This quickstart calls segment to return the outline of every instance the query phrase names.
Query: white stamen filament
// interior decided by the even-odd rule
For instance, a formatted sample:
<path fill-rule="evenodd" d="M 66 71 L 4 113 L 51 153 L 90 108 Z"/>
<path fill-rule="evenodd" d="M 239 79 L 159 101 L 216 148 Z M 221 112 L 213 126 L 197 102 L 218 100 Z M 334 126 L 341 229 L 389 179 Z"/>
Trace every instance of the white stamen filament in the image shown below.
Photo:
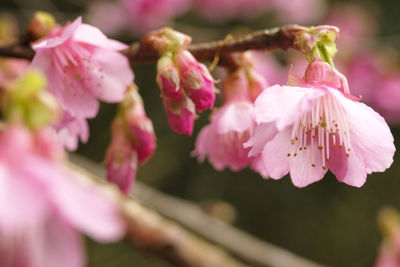
<path fill-rule="evenodd" d="M 291 137 L 292 153 L 288 153 L 288 157 L 297 155 L 308 148 L 306 147 L 316 145 L 321 154 L 322 169 L 326 169 L 326 162 L 329 161 L 330 153 L 330 144 L 336 145 L 336 135 L 339 139 L 339 144 L 341 148 L 344 147 L 346 156 L 348 157 L 351 150 L 348 124 L 345 115 L 343 108 L 331 95 L 327 94 L 316 101 L 312 110 L 306 113 L 293 125 Z M 312 166 L 316 167 L 315 157 L 312 157 Z M 315 145 L 314 139 L 316 139 L 316 143 Z"/>

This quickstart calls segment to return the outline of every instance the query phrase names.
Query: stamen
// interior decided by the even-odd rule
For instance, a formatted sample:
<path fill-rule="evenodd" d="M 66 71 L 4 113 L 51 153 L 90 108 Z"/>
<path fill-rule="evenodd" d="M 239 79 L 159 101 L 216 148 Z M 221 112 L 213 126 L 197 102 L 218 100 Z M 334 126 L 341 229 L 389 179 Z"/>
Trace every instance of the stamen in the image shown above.
<path fill-rule="evenodd" d="M 350 142 L 349 129 L 344 110 L 342 106 L 331 95 L 327 94 L 316 101 L 313 108 L 302 116 L 293 126 L 290 143 L 293 145 L 288 156 L 292 155 L 296 157 L 298 153 L 301 153 L 306 150 L 308 146 L 316 146 L 321 152 L 321 161 L 323 170 L 327 169 L 326 163 L 330 158 L 330 144 L 337 146 L 336 135 L 339 139 L 339 146 L 345 148 L 344 152 L 347 157 L 349 157 L 351 149 Z M 314 162 L 313 156 L 312 154 L 311 160 Z M 314 167 L 317 165 L 313 163 L 312 166 Z"/>

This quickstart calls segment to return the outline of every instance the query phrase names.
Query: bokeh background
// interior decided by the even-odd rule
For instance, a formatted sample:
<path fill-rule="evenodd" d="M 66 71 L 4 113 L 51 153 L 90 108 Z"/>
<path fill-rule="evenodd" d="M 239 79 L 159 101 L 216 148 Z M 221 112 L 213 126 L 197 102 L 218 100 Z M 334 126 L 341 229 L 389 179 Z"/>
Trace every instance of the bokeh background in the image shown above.
<path fill-rule="evenodd" d="M 200 163 L 189 155 L 193 149 L 197 133 L 208 121 L 209 112 L 204 112 L 196 122 L 195 131 L 192 137 L 177 135 L 169 129 L 155 78 L 155 64 L 134 65 L 135 79 L 145 103 L 147 114 L 153 121 L 158 140 L 156 153 L 150 161 L 139 169 L 137 179 L 166 193 L 195 202 L 207 212 L 218 210 L 213 215 L 225 218 L 227 222 L 256 236 L 315 261 L 332 266 L 373 266 L 382 237 L 376 222 L 377 213 L 384 206 L 393 206 L 400 209 L 400 165 L 397 152 L 393 166 L 385 172 L 370 175 L 362 188 L 354 188 L 336 181 L 335 177 L 330 173 L 321 181 L 302 189 L 294 187 L 288 176 L 278 181 L 262 179 L 259 175 L 249 170 L 234 172 L 227 170 L 216 172 L 208 162 Z M 238 36 L 256 30 L 294 23 L 306 25 L 333 24 L 341 27 L 341 36 L 337 43 L 339 51 L 335 60 L 338 69 L 347 75 L 353 94 L 363 96 L 363 100 L 383 115 L 390 124 L 398 148 L 400 133 L 400 24 L 398 12 L 400 5 L 399 0 L 365 1 L 290 0 L 167 0 L 130 0 L 108 1 L 52 0 L 3 0 L 0 4 L 0 12 L 13 14 L 20 25 L 22 34 L 34 10 L 45 10 L 54 14 L 60 24 L 82 15 L 84 20 L 99 27 L 110 36 L 128 43 L 138 40 L 145 31 L 167 25 L 191 35 L 194 43 L 226 38 L 228 34 Z M 90 266 L 97 267 L 152 266 L 170 266 L 165 262 L 135 250 L 126 241 L 104 246 L 87 239 Z M 257 55 L 258 68 L 267 78 L 271 85 L 275 83 L 285 83 L 288 69 L 293 65 L 293 71 L 301 74 L 305 67 L 304 58 L 298 51 L 273 51 Z M 115 105 L 103 104 L 97 119 L 89 120 L 91 136 L 88 143 L 81 145 L 78 152 L 100 163 L 110 139 L 109 125 L 116 111 Z"/>

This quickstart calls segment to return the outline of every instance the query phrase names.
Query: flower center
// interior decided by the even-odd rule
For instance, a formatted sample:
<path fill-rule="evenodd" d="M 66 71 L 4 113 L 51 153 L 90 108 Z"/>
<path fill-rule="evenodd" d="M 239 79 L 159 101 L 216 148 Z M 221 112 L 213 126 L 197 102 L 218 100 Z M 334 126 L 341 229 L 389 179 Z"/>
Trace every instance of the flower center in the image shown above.
<path fill-rule="evenodd" d="M 296 157 L 301 151 L 305 150 L 309 147 L 317 146 L 320 151 L 322 159 L 322 168 L 326 170 L 326 161 L 329 161 L 331 145 L 335 146 L 338 144 L 340 148 L 344 147 L 346 156 L 348 157 L 351 150 L 348 125 L 343 107 L 330 95 L 328 94 L 316 100 L 316 101 L 312 110 L 306 113 L 293 125 L 290 143 L 292 144 L 291 153 L 288 153 L 288 157 L 292 156 Z M 312 158 L 312 167 L 316 167 L 316 159 Z M 312 153 L 312 157 L 313 157 L 317 156 Z"/>

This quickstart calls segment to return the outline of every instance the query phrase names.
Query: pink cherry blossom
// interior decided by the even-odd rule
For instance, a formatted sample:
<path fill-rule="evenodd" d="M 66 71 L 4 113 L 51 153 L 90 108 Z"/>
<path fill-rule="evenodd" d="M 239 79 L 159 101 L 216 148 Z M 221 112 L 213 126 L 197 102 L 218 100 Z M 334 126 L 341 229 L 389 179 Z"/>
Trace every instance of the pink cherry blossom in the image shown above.
<path fill-rule="evenodd" d="M 328 64 L 319 60 L 313 60 L 306 70 L 305 80 L 293 75 L 289 76 L 288 86 L 275 85 L 265 90 L 257 99 L 255 103 L 255 116 L 257 124 L 254 135 L 245 145 L 250 148 L 249 157 L 261 154 L 265 169 L 271 178 L 279 179 L 289 172 L 294 186 L 303 187 L 321 179 L 329 168 L 339 181 L 353 186 L 360 187 L 365 183 L 367 174 L 374 172 L 382 172 L 392 164 L 395 149 L 391 132 L 385 121 L 380 115 L 364 104 L 358 102 L 356 97 L 349 95 L 346 79 L 336 71 L 332 70 Z"/>
<path fill-rule="evenodd" d="M 23 126 L 14 125 L 7 128 L 0 134 L 0 144 L 2 148 L 0 152 L 0 261 L 3 266 L 15 267 L 19 266 L 34 267 L 59 266 L 82 267 L 86 264 L 81 239 L 78 233 L 80 231 L 101 242 L 107 242 L 114 241 L 122 237 L 124 230 L 123 220 L 119 214 L 117 203 L 113 201 L 87 184 L 83 184 L 56 159 L 47 156 L 43 157 L 36 149 L 36 145 L 32 136 Z"/>
<path fill-rule="evenodd" d="M 47 37 L 36 42 L 33 46 L 36 53 L 32 63 L 32 68 L 37 68 L 44 72 L 48 81 L 48 89 L 55 95 L 64 110 L 67 114 L 69 124 L 69 118 L 79 121 L 80 128 L 84 128 L 82 120 L 96 116 L 99 108 L 99 99 L 108 102 L 118 102 L 122 100 L 126 89 L 133 81 L 133 74 L 130 68 L 128 60 L 118 52 L 128 46 L 114 40 L 109 39 L 96 28 L 82 23 L 80 17 L 73 22 L 61 28 L 56 28 Z M 81 139 L 87 139 L 85 131 L 67 129 L 62 136 L 68 139 L 62 143 L 68 143 L 68 149 L 76 148 L 76 135 L 69 136 L 65 133 L 74 134 L 81 132 Z M 64 125 L 60 124 L 59 129 Z"/>
<path fill-rule="evenodd" d="M 97 113 L 99 106 L 98 98 L 108 102 L 118 102 L 122 100 L 127 86 L 131 84 L 133 80 L 133 74 L 130 68 L 128 61 L 119 51 L 129 47 L 114 40 L 109 39 L 96 28 L 92 26 L 81 23 L 81 19 L 79 16 L 74 22 L 56 30 L 46 38 L 37 42 L 32 46 L 36 53 L 32 63 L 32 67 L 40 69 L 45 73 L 49 83 L 48 88 L 56 96 L 64 110 L 68 111 L 73 116 L 82 116 L 88 118 L 94 117 Z"/>
<path fill-rule="evenodd" d="M 253 106 L 251 102 L 243 101 L 237 101 L 225 105 L 218 111 L 213 116 L 210 124 L 204 127 L 200 132 L 196 141 L 196 147 L 192 154 L 193 156 L 197 156 L 201 162 L 207 157 L 216 170 L 221 170 L 228 167 L 235 171 L 237 171 L 249 165 L 252 159 L 248 157 L 249 148 L 243 148 L 243 145 L 249 138 L 255 125 Z"/>
<path fill-rule="evenodd" d="M 175 58 L 178 67 L 180 72 L 183 87 L 190 98 L 194 102 L 196 109 L 200 112 L 213 107 L 215 100 L 215 90 L 213 78 L 204 64 L 200 63 L 194 58 L 190 52 L 186 50 L 183 50 L 176 53 Z"/>
<path fill-rule="evenodd" d="M 250 80 L 244 68 L 229 74 L 226 79 L 224 85 L 224 98 L 225 102 L 221 109 L 215 111 L 211 118 L 211 123 L 203 128 L 198 135 L 196 142 L 195 149 L 192 153 L 192 156 L 198 157 L 199 161 L 204 161 L 206 156 L 215 169 L 221 170 L 227 167 L 235 171 L 239 171 L 245 167 L 250 166 L 255 170 L 260 172 L 265 178 L 266 176 L 263 167 L 259 162 L 259 157 L 248 157 L 249 148 L 244 148 L 243 145 L 250 137 L 253 133 L 255 127 L 254 106 L 250 99 L 251 91 Z M 259 81 L 265 85 L 266 81 Z"/>
<path fill-rule="evenodd" d="M 121 3 L 123 7 L 127 13 L 126 15 L 128 18 L 128 25 L 129 29 L 135 33 L 140 35 L 145 33 L 151 30 L 165 26 L 170 23 L 173 18 L 180 15 L 186 11 L 190 4 L 190 0 L 122 0 Z"/>

